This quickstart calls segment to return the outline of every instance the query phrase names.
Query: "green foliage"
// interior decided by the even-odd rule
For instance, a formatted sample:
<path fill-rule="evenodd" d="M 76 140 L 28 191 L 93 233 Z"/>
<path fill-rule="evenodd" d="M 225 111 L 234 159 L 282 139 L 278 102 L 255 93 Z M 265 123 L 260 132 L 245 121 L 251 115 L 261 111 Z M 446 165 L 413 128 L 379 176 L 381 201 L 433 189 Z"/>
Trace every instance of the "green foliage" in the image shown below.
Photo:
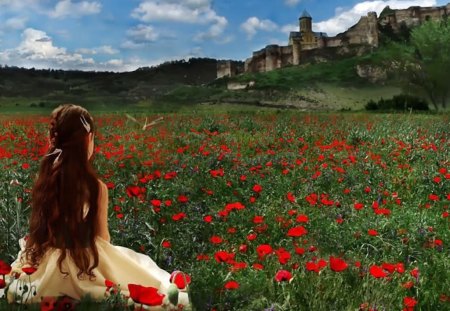
<path fill-rule="evenodd" d="M 384 100 L 386 99 L 380 99 L 377 103 L 373 100 L 369 100 L 365 106 L 365 109 L 371 111 L 375 110 L 388 111 L 425 111 L 429 110 L 428 105 L 422 98 L 410 95 L 400 94 L 402 95 L 397 95 L 390 99 Z"/>
<path fill-rule="evenodd" d="M 288 111 L 276 113 L 243 113 L 165 114 L 163 124 L 143 132 L 135 122 L 125 121 L 123 115 L 95 117 L 99 125 L 95 164 L 100 177 L 110 185 L 109 223 L 113 243 L 148 254 L 162 267 L 170 271 L 180 269 L 192 275 L 191 298 L 196 310 L 319 310 L 358 310 L 362 307 L 391 310 L 402 309 L 404 297 L 414 297 L 419 301 L 416 308 L 424 310 L 448 310 L 448 292 L 450 278 L 448 214 L 450 187 L 448 159 L 449 149 L 448 115 L 313 114 Z M 34 146 L 46 144 L 47 123 L 40 118 L 3 117 L 0 129 L 3 172 L 0 176 L 0 258 L 10 263 L 17 254 L 17 240 L 26 233 L 31 189 L 41 155 Z M 340 273 L 332 271 L 329 264 L 317 273 L 307 270 L 306 263 L 320 259 L 329 260 L 330 256 L 340 257 L 348 263 L 348 268 Z M 374 278 L 368 270 L 383 263 L 404 264 L 404 272 L 393 271 L 383 278 Z M 283 248 L 291 254 L 290 259 L 283 264 L 275 251 L 261 259 L 255 248 L 267 243 L 275 250 Z M 94 307 L 98 310 L 121 309 L 121 300 L 111 299 L 97 304 L 82 301 L 79 307 Z M 298 239 L 287 236 L 288 229 L 301 224 L 297 217 L 304 214 L 309 220 L 302 223 L 309 232 Z M 279 269 L 288 270 L 295 277 L 289 282 L 276 282 L 273 277 Z M 232 262 L 217 262 L 214 255 L 220 249 L 234 255 Z M 245 208 L 219 216 L 230 202 L 242 202 Z M 10 306 L 0 299 L 0 309 L 24 310 L 23 306 Z M 140 193 L 136 196 L 126 193 L 129 185 L 138 185 Z M 232 290 L 224 289 L 224 284 L 231 280 L 238 282 L 239 288 Z M 158 117 L 147 114 L 134 116 L 140 121 Z M 313 193 L 319 198 L 314 204 L 307 200 Z M 210 242 L 213 235 L 223 239 L 217 244 Z M 179 202 L 179 194 L 187 195 L 188 201 Z M 377 229 L 378 235 L 370 236 L 367 229 Z M 255 263 L 264 265 L 262 271 L 251 267 Z M 257 183 L 263 189 L 257 193 L 252 188 Z M 416 277 L 410 275 L 416 267 L 421 273 Z M 181 211 L 187 216 L 182 219 L 174 219 Z M 255 216 L 263 216 L 262 223 L 254 222 Z M 403 288 L 405 282 L 412 282 L 412 289 Z M 172 243 L 169 248 L 161 246 L 164 240 Z M 257 234 L 255 241 L 248 238 L 249 233 Z M 151 200 L 161 200 L 159 209 Z M 214 176 L 211 172 L 221 170 L 223 174 Z M 211 222 L 204 222 L 205 215 L 211 216 Z M 293 201 L 286 198 L 289 191 L 294 197 Z M 362 204 L 361 210 L 354 207 L 357 202 Z M 388 215 L 375 213 L 387 209 Z M 438 195 L 438 199 L 430 199 L 430 194 Z M 240 248 L 244 243 L 247 247 L 244 252 Z"/>
<path fill-rule="evenodd" d="M 353 85 L 364 84 L 365 80 L 358 76 L 355 69 L 359 60 L 358 56 L 345 59 L 321 63 L 298 66 L 293 66 L 279 69 L 264 73 L 247 73 L 235 78 L 237 82 L 246 82 L 255 81 L 255 89 L 267 90 L 265 89 L 284 91 L 294 89 L 301 89 L 319 82 L 326 83 L 335 83 L 341 85 Z"/>
<path fill-rule="evenodd" d="M 410 34 L 402 40 L 391 38 L 387 42 L 378 57 L 375 59 L 376 63 L 383 65 L 391 74 L 402 82 L 404 90 L 408 93 L 427 98 L 436 110 L 440 108 L 446 108 L 450 93 L 450 79 L 448 79 L 450 70 L 450 25 L 446 19 L 439 21 L 429 21 L 411 30 Z"/>

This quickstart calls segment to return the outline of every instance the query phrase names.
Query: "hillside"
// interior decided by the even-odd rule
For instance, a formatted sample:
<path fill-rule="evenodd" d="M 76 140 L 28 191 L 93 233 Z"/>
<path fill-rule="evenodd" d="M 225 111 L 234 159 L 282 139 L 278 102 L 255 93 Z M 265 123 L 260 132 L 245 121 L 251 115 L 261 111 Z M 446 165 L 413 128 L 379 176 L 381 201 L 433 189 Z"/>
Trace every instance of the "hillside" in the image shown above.
<path fill-rule="evenodd" d="M 71 102 L 85 105 L 92 108 L 111 108 L 123 106 L 160 109 L 197 104 L 210 104 L 225 103 L 275 107 L 294 107 L 304 109 L 349 109 L 360 110 L 369 99 L 378 99 L 382 96 L 390 96 L 399 92 L 399 87 L 382 85 L 387 82 L 372 83 L 357 75 L 357 65 L 377 56 L 375 54 L 362 57 L 356 57 L 324 63 L 289 67 L 266 73 L 245 74 L 232 78 L 215 79 L 217 62 L 213 59 L 195 59 L 165 63 L 157 67 L 141 68 L 135 71 L 123 73 L 25 69 L 13 67 L 0 67 L 0 109 L 7 109 L 13 107 L 25 109 L 30 107 L 41 108 L 50 108 L 62 102 Z M 254 86 L 241 90 L 228 90 L 229 85 L 245 86 L 250 83 Z"/>
<path fill-rule="evenodd" d="M 34 105 L 43 106 L 63 102 L 71 102 L 92 105 L 98 104 L 117 105 L 132 104 L 144 100 L 153 100 L 181 85 L 201 85 L 216 79 L 216 59 L 198 58 L 194 59 L 168 62 L 155 67 L 144 67 L 132 72 L 119 73 L 107 72 L 95 72 L 27 69 L 14 67 L 0 67 L 0 104 L 12 103 L 24 106 Z"/>

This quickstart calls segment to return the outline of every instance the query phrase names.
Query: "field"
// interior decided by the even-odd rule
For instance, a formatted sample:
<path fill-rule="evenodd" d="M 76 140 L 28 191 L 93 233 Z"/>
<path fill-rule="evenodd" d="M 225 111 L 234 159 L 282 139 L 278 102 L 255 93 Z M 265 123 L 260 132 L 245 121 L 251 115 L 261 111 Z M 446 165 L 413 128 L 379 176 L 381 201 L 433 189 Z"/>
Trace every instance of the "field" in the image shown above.
<path fill-rule="evenodd" d="M 95 163 L 99 176 L 109 187 L 110 211 L 109 224 L 113 242 L 147 254 L 168 271 L 181 270 L 191 275 L 190 293 L 194 310 L 450 310 L 450 224 L 449 219 L 450 191 L 450 135 L 448 115 L 380 114 L 315 114 L 290 111 L 253 111 L 243 112 L 201 112 L 196 113 L 134 114 L 141 126 L 122 114 L 94 114 L 97 123 Z M 27 233 L 30 191 L 41 157 L 46 154 L 48 146 L 46 134 L 48 117 L 10 115 L 0 117 L 0 237 L 0 259 L 10 263 L 19 251 L 17 241 Z M 162 116 L 165 120 L 156 126 L 143 132 L 142 123 Z"/>

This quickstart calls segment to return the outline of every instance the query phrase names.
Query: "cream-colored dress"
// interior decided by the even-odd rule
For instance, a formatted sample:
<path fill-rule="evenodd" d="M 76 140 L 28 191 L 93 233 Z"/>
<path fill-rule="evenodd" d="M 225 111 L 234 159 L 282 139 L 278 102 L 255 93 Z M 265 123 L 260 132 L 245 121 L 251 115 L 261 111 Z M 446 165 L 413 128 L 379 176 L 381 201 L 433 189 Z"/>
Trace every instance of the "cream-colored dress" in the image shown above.
<path fill-rule="evenodd" d="M 149 310 L 167 310 L 173 308 L 173 305 L 169 305 L 167 292 L 170 284 L 170 273 L 158 267 L 156 263 L 149 257 L 127 248 L 113 245 L 98 236 L 96 242 L 99 255 L 99 265 L 94 271 L 96 277 L 93 281 L 86 277 L 81 280 L 77 278 L 78 269 L 69 256 L 63 262 L 62 268 L 64 272 L 68 272 L 67 276 L 61 273 L 57 263 L 60 253 L 60 249 L 50 249 L 42 259 L 37 270 L 29 276 L 24 273 L 16 280 L 11 281 L 7 295 L 10 302 L 33 303 L 39 303 L 43 297 L 53 297 L 68 296 L 75 299 L 80 299 L 87 295 L 96 300 L 105 300 L 107 289 L 105 285 L 105 279 L 120 285 L 121 293 L 129 297 L 128 284 L 136 284 L 148 287 L 156 287 L 160 293 L 166 295 L 164 299 L 164 306 L 153 307 Z M 20 260 L 24 251 L 25 241 L 20 241 L 21 250 L 16 261 L 12 265 L 14 271 L 21 272 L 22 264 Z M 189 306 L 189 300 L 187 292 L 179 292 L 178 304 Z M 21 296 L 24 283 L 30 289 L 30 283 L 33 289 Z"/>

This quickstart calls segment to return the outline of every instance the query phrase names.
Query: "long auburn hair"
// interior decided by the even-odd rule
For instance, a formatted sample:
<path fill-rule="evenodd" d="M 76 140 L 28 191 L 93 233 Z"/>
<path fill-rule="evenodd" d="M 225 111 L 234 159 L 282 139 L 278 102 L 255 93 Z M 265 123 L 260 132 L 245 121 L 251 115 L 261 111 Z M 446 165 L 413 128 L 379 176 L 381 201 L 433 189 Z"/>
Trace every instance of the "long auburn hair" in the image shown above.
<path fill-rule="evenodd" d="M 93 271 L 98 265 L 98 252 L 95 242 L 95 238 L 98 233 L 98 208 L 99 182 L 96 174 L 88 158 L 88 134 L 94 130 L 94 122 L 87 110 L 79 106 L 68 104 L 58 107 L 52 112 L 49 133 L 51 143 L 48 155 L 42 159 L 38 176 L 32 191 L 32 205 L 29 234 L 25 250 L 26 259 L 29 264 L 37 266 L 49 248 L 57 248 L 61 251 L 58 261 L 58 266 L 61 273 L 68 274 L 62 270 L 62 264 L 65 258 L 69 255 L 79 269 L 77 276 L 80 280 L 84 273 L 91 278 L 95 277 Z M 86 120 L 90 128 L 89 133 L 83 124 L 82 117 Z M 62 149 L 61 153 L 50 154 L 58 149 Z M 87 215 L 84 206 L 88 206 Z"/>

